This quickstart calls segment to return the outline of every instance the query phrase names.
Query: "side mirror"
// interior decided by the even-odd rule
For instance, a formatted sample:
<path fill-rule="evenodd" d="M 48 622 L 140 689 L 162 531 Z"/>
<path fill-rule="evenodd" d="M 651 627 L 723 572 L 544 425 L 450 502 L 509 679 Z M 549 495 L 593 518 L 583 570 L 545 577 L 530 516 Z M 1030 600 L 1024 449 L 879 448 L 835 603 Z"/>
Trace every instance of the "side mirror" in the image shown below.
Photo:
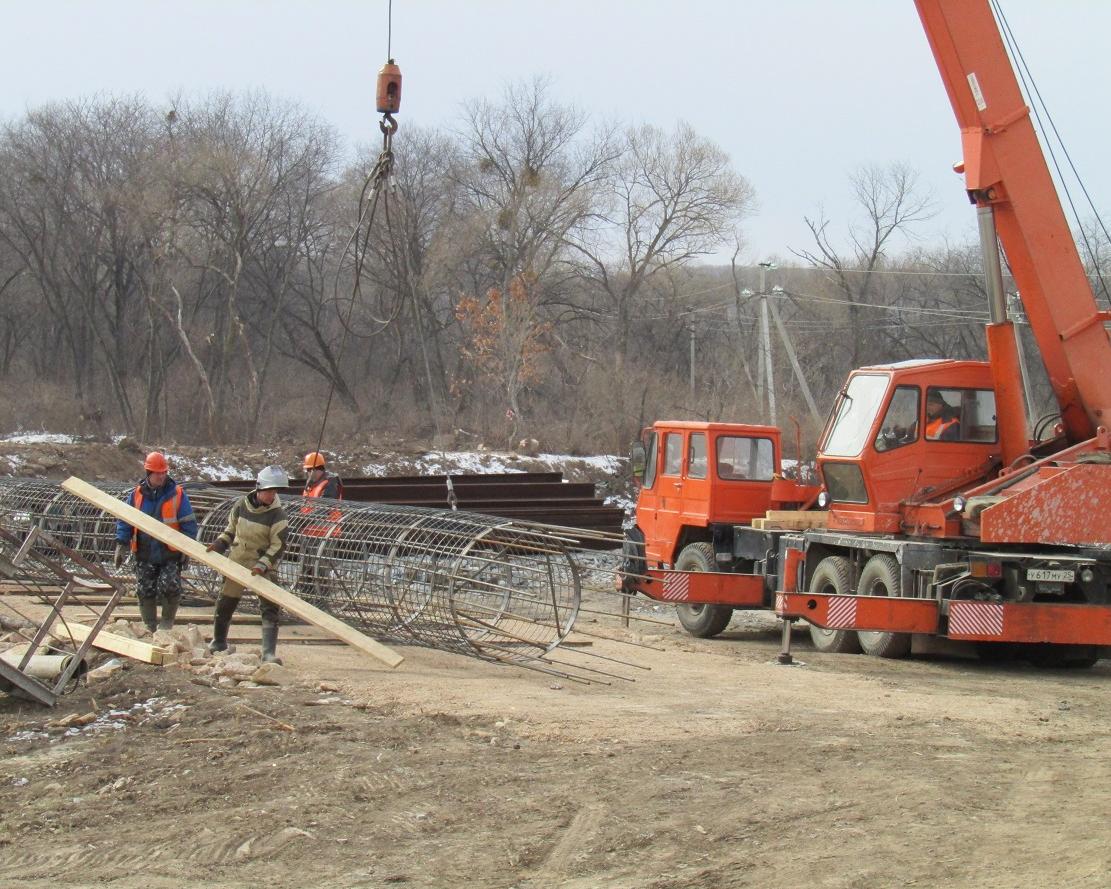
<path fill-rule="evenodd" d="M 631 446 L 629 459 L 632 472 L 638 483 L 642 483 L 645 474 L 646 464 L 646 451 L 643 443 L 639 441 L 635 441 Z"/>

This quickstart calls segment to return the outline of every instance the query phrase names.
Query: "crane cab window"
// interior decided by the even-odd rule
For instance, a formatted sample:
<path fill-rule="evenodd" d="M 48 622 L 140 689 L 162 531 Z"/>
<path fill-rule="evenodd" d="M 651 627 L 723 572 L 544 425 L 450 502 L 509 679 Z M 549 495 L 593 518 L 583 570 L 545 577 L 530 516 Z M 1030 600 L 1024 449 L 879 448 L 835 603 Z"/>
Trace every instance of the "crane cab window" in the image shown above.
<path fill-rule="evenodd" d="M 680 476 L 682 467 L 683 437 L 681 433 L 672 432 L 665 435 L 664 460 L 662 474 L 670 476 Z"/>
<path fill-rule="evenodd" d="M 718 437 L 716 444 L 716 463 L 718 479 L 727 480 L 771 481 L 775 470 L 773 441 L 767 438 L 742 436 L 723 436 Z"/>
<path fill-rule="evenodd" d="M 702 479 L 707 478 L 707 450 L 706 435 L 702 433 L 690 433 L 687 476 L 691 478 Z"/>
<path fill-rule="evenodd" d="M 997 441 L 995 397 L 993 390 L 931 387 L 927 389 L 924 422 L 925 438 L 929 441 L 944 441 L 990 443 Z"/>
<path fill-rule="evenodd" d="M 920 390 L 917 386 L 898 386 L 893 394 L 874 444 L 876 451 L 888 451 L 910 444 L 918 439 L 918 425 Z"/>

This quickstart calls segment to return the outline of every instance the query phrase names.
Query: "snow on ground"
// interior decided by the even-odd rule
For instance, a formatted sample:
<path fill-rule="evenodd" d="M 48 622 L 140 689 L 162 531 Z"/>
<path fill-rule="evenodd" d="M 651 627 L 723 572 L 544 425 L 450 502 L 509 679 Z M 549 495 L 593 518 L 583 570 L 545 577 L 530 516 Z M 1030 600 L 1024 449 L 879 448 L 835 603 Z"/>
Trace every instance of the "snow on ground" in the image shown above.
<path fill-rule="evenodd" d="M 25 432 L 14 432 L 0 437 L 0 443 L 15 444 L 71 444 L 78 440 L 76 436 L 58 433 L 39 432 L 35 433 Z"/>
<path fill-rule="evenodd" d="M 357 473 L 369 477 L 380 477 L 386 475 L 490 474 L 562 470 L 568 476 L 576 470 L 593 475 L 601 473 L 616 474 L 622 468 L 623 459 L 614 455 L 578 456 L 544 453 L 535 455 L 528 455 L 511 452 L 483 451 L 476 452 L 460 451 L 432 451 L 412 457 L 397 456 L 387 461 L 365 463 Z"/>

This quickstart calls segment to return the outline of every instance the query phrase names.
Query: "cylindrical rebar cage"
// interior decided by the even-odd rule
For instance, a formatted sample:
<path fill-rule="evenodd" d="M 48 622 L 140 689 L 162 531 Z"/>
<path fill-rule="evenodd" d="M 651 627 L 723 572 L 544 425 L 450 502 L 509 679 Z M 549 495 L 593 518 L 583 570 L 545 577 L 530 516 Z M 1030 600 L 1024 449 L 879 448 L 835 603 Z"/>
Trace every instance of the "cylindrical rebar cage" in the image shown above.
<path fill-rule="evenodd" d="M 565 539 L 549 529 L 477 514 L 284 496 L 281 501 L 290 523 L 286 551 L 274 581 L 324 611 L 371 635 L 500 661 L 527 662 L 555 648 L 572 629 L 579 610 L 580 580 Z M 133 578 L 132 567 L 111 568 L 118 520 L 45 480 L 0 480 L 0 526 L 20 536 L 37 524 L 64 543 L 118 575 Z M 218 537 L 241 493 L 189 483 L 185 486 L 199 524 L 199 542 L 206 543 Z M 193 564 L 182 576 L 186 593 L 215 598 L 223 578 L 210 568 Z M 101 484 L 100 489 L 125 500 L 132 485 Z M 18 570 L 33 574 L 35 566 L 27 563 Z M 49 583 L 51 579 L 28 577 L 29 581 Z M 0 556 L 4 551 L 9 545 L 0 541 Z"/>

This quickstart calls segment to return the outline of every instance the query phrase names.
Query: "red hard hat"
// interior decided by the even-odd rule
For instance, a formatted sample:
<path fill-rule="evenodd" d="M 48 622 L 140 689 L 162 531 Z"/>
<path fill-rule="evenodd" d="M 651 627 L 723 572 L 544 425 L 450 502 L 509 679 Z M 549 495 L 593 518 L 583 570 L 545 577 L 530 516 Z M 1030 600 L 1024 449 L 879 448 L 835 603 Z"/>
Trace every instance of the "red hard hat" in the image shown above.
<path fill-rule="evenodd" d="M 325 458 L 320 452 L 314 451 L 305 455 L 303 462 L 303 469 L 306 471 L 317 468 L 321 468 L 325 466 Z"/>
<path fill-rule="evenodd" d="M 149 472 L 168 472 L 169 466 L 164 454 L 160 452 L 154 451 L 147 455 L 144 462 L 144 469 Z"/>

